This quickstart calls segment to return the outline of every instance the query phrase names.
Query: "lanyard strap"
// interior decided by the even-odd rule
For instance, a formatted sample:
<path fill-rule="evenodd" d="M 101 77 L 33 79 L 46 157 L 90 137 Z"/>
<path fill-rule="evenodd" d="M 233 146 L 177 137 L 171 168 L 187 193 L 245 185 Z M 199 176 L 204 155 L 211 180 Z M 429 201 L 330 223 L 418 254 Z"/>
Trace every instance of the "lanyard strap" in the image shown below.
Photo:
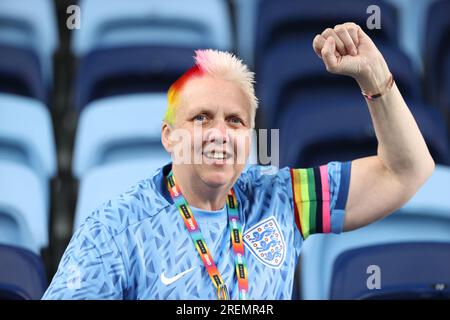
<path fill-rule="evenodd" d="M 179 211 L 184 221 L 186 227 L 213 284 L 215 288 L 219 300 L 229 300 L 228 288 L 224 282 L 204 239 L 188 203 L 184 197 L 175 181 L 172 170 L 167 177 L 168 188 L 175 205 Z M 235 261 L 236 273 L 238 281 L 239 299 L 243 300 L 247 299 L 248 285 L 247 268 L 242 233 L 242 228 L 239 220 L 238 209 L 238 205 L 234 191 L 231 189 L 227 196 L 227 209 L 230 232 Z"/>

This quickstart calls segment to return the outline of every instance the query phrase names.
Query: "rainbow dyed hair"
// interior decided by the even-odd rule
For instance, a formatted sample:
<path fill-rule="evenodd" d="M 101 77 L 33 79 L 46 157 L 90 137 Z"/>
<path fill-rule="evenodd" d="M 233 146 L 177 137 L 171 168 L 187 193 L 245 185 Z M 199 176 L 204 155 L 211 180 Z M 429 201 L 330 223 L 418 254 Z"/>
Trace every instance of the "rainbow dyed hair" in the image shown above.
<path fill-rule="evenodd" d="M 248 98 L 251 112 L 251 124 L 254 128 L 254 122 L 258 101 L 255 95 L 254 88 L 254 75 L 243 62 L 231 53 L 209 49 L 205 50 L 196 50 L 194 58 L 196 63 L 171 85 L 167 95 L 168 103 L 164 121 L 171 125 L 174 123 L 176 109 L 179 107 L 180 94 L 183 88 L 189 80 L 196 77 L 200 77 L 206 74 L 215 77 L 226 80 L 235 82 L 243 91 Z"/>

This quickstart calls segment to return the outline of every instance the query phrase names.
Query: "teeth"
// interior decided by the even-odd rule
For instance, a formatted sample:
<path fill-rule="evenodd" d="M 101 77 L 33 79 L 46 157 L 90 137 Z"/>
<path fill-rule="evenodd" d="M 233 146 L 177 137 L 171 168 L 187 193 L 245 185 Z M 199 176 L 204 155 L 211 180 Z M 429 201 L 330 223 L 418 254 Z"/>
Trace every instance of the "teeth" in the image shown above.
<path fill-rule="evenodd" d="M 222 152 L 208 152 L 204 155 L 208 158 L 218 160 L 223 160 L 227 158 L 226 154 Z"/>

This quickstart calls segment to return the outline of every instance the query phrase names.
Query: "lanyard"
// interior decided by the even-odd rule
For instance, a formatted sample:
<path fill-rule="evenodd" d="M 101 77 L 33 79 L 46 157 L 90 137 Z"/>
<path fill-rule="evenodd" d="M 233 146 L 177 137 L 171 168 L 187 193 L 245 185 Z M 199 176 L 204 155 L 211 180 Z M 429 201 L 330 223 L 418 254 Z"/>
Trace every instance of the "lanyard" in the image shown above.
<path fill-rule="evenodd" d="M 167 177 L 168 187 L 172 198 L 184 221 L 186 227 L 215 288 L 217 296 L 219 300 L 226 300 L 230 299 L 227 287 L 223 280 L 204 239 L 192 212 L 187 202 L 175 181 L 172 170 Z M 238 281 L 239 299 L 243 300 L 247 299 L 248 285 L 247 268 L 242 233 L 242 228 L 239 220 L 237 200 L 232 188 L 227 195 L 227 209 L 231 238 L 235 261 L 236 272 Z"/>

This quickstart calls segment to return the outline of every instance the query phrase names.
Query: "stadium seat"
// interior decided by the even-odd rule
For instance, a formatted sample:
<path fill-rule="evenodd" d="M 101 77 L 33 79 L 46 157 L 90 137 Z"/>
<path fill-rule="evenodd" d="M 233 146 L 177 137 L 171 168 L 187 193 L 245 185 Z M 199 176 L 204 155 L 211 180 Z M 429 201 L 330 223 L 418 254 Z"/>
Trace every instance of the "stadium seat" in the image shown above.
<path fill-rule="evenodd" d="M 385 42 L 396 44 L 398 43 L 399 32 L 398 13 L 396 7 L 383 1 L 361 1 L 347 0 L 338 2 L 331 0 L 308 1 L 288 0 L 278 1 L 264 0 L 260 0 L 258 8 L 255 41 L 256 66 L 265 64 L 264 58 L 268 50 L 286 42 L 295 43 L 307 40 L 310 47 L 315 34 L 320 33 L 328 27 L 348 21 L 352 21 L 362 26 L 367 33 L 374 39 L 376 43 Z M 369 16 L 366 11 L 370 5 L 378 5 L 382 14 L 382 28 L 371 30 L 366 29 L 366 21 Z"/>
<path fill-rule="evenodd" d="M 46 207 L 42 185 L 34 172 L 24 165 L 7 161 L 0 161 L 0 243 L 23 247 L 36 253 L 39 254 L 41 249 L 48 246 L 48 210 Z"/>
<path fill-rule="evenodd" d="M 302 261 L 300 266 L 301 278 L 301 298 L 306 299 L 329 299 L 332 280 L 332 269 L 335 262 L 338 257 L 349 250 L 376 245 L 400 243 L 435 242 L 450 243 L 450 201 L 446 193 L 448 182 L 450 178 L 450 167 L 438 166 L 432 176 L 409 202 L 394 214 L 382 220 L 365 227 L 339 235 L 313 235 L 309 237 L 302 247 Z"/>
<path fill-rule="evenodd" d="M 347 161 L 376 154 L 378 145 L 368 108 L 359 92 L 355 89 L 352 93 L 350 90 L 323 95 L 317 92 L 307 92 L 291 102 L 287 107 L 276 127 L 280 128 L 280 167 L 288 166 L 293 167 L 307 167 L 320 165 L 332 161 Z M 420 128 L 432 156 L 436 163 L 445 164 L 450 164 L 450 157 L 449 142 L 446 131 L 446 126 L 439 111 L 416 101 L 408 101 L 408 106 Z"/>
<path fill-rule="evenodd" d="M 283 114 L 277 126 L 280 130 L 280 166 L 301 167 L 307 167 L 319 165 L 332 161 L 346 161 L 361 157 L 376 154 L 377 143 L 369 112 L 357 90 L 352 94 L 348 91 L 340 95 L 335 93 L 330 96 L 307 95 L 294 101 Z"/>
<path fill-rule="evenodd" d="M 442 64 L 442 68 L 443 72 L 441 84 L 439 84 L 440 90 L 438 96 L 437 105 L 440 106 L 443 112 L 448 115 L 449 135 L 450 133 L 450 48 L 446 53 L 446 54 L 443 58 Z"/>
<path fill-rule="evenodd" d="M 226 2 L 221 0 L 195 0 L 187 2 L 183 0 L 173 0 L 169 2 L 162 0 L 135 0 L 132 4 L 119 0 L 111 0 L 106 7 L 102 0 L 90 0 L 88 1 L 80 1 L 80 5 L 83 9 L 83 27 L 75 31 L 72 46 L 74 53 L 80 57 L 97 48 L 113 48 L 138 45 L 145 46 L 153 45 L 158 46 L 170 46 L 194 48 L 210 47 L 225 50 L 233 50 L 231 23 Z"/>
<path fill-rule="evenodd" d="M 0 93 L 0 160 L 20 163 L 29 167 L 35 172 L 39 179 L 44 192 L 46 207 L 48 207 L 49 199 L 49 180 L 56 176 L 57 169 L 56 150 L 52 123 L 49 112 L 45 105 L 34 99 L 27 98 L 13 95 Z"/>
<path fill-rule="evenodd" d="M 170 161 L 170 156 L 165 157 L 150 157 L 146 159 L 124 161 L 120 163 L 116 163 L 103 165 L 92 170 L 84 176 L 80 183 L 78 200 L 77 201 L 74 225 L 74 232 L 94 210 L 105 202 L 116 198 L 130 187 L 134 185 L 141 180 L 151 178 L 157 169 L 161 167 Z"/>
<path fill-rule="evenodd" d="M 160 93 L 156 94 L 140 94 L 119 96 L 101 99 L 94 102 L 84 109 L 80 116 L 79 125 L 77 129 L 73 162 L 73 175 L 80 180 L 92 167 L 111 162 L 119 162 L 125 160 L 145 158 L 162 158 L 169 159 L 168 155 L 161 145 L 161 127 L 167 105 L 166 94 Z"/>
<path fill-rule="evenodd" d="M 183 73 L 193 65 L 194 48 L 158 47 L 122 47 L 114 49 L 101 49 L 93 51 L 82 59 L 81 59 L 75 85 L 75 102 L 78 113 L 82 110 L 86 104 L 96 99 L 116 95 L 140 92 L 166 92 L 171 84 Z"/>
<path fill-rule="evenodd" d="M 48 109 L 40 102 L 36 100 L 18 96 L 0 93 L 0 160 L 11 157 L 15 160 L 26 164 L 33 168 L 39 176 L 49 179 L 55 176 L 56 172 L 56 151 L 51 119 Z M 6 150 L 12 150 L 8 153 Z"/>
<path fill-rule="evenodd" d="M 39 300 L 47 287 L 47 280 L 43 263 L 39 256 L 25 249 L 4 245 L 0 245 L 0 300 Z"/>
<path fill-rule="evenodd" d="M 448 69 L 444 68 L 445 63 L 450 64 L 448 60 L 450 57 L 450 48 L 448 44 L 450 41 L 450 21 L 448 18 L 448 12 L 450 12 L 450 2 L 445 0 L 439 0 L 431 3 L 428 8 L 425 29 L 425 36 L 423 40 L 422 54 L 424 59 L 426 86 L 432 102 L 438 103 L 440 94 L 449 96 L 448 92 L 446 93 L 443 84 L 444 77 L 448 74 Z M 450 104 L 446 106 L 450 107 Z"/>
<path fill-rule="evenodd" d="M 268 54 L 258 76 L 256 90 L 260 98 L 262 118 L 265 126 L 272 127 L 280 115 L 285 111 L 285 107 L 300 96 L 315 93 L 318 97 L 329 96 L 345 96 L 345 92 L 352 95 L 361 91 L 353 78 L 328 73 L 321 59 L 317 57 L 310 44 L 304 41 L 296 43 L 287 43 L 271 50 Z M 396 47 L 385 45 L 380 47 L 380 51 L 383 53 L 391 71 L 395 78 L 396 83 L 405 99 L 420 99 L 420 87 L 418 75 L 414 72 L 410 60 Z"/>
<path fill-rule="evenodd" d="M 417 1 L 415 5 L 411 6 L 410 0 L 384 0 L 397 7 L 399 13 L 400 33 L 399 43 L 402 48 L 410 57 L 414 63 L 417 72 L 422 73 L 423 71 L 423 66 L 422 49 L 423 40 L 426 34 L 425 26 L 427 10 L 430 4 L 437 0 L 425 0 Z"/>
<path fill-rule="evenodd" d="M 58 46 L 58 33 L 57 29 L 54 5 L 52 0 L 35 0 L 31 1 L 21 0 L 2 0 L 0 3 L 0 44 L 30 50 L 36 53 L 39 58 L 40 71 L 44 78 L 47 85 L 52 85 L 52 76 L 53 54 Z M 1 55 L 3 59 L 14 65 L 9 59 L 5 59 L 3 55 L 2 49 L 0 49 Z"/>
<path fill-rule="evenodd" d="M 330 299 L 336 300 L 373 299 L 450 299 L 450 290 L 447 286 L 450 276 L 450 242 L 439 243 L 435 242 L 405 242 L 361 247 L 347 251 L 338 256 L 333 267 L 331 279 Z M 375 280 L 368 281 L 369 276 L 375 272 L 379 272 L 379 287 L 370 287 L 377 284 Z"/>
<path fill-rule="evenodd" d="M 34 98 L 39 100 L 45 103 L 47 99 L 47 93 L 42 76 L 39 60 L 34 52 L 28 49 L 24 49 L 0 44 L 0 92 L 14 94 Z"/>
<path fill-rule="evenodd" d="M 236 16 L 236 27 L 237 31 L 236 38 L 237 47 L 236 49 L 239 56 L 252 70 L 254 66 L 254 55 L 255 38 L 257 15 L 257 7 L 260 0 L 231 0 L 235 8 L 234 12 Z"/>

